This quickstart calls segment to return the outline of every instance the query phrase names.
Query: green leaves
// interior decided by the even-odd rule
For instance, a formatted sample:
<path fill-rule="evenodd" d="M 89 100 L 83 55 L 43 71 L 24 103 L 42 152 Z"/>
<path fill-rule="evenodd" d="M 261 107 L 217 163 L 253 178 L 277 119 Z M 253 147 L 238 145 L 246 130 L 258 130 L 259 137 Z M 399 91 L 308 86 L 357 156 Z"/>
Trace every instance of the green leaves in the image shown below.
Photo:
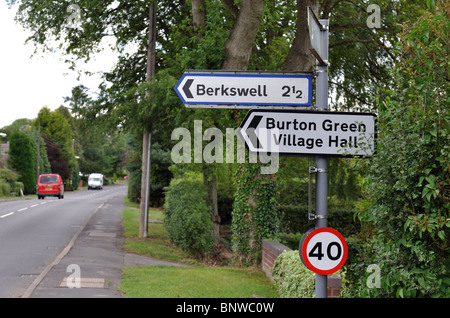
<path fill-rule="evenodd" d="M 261 249 L 262 239 L 276 233 L 278 225 L 276 186 L 273 175 L 268 175 L 260 174 L 261 164 L 239 164 L 235 171 L 234 188 L 235 186 L 234 198 L 232 228 L 233 234 L 232 239 L 233 249 L 236 254 L 237 262 L 247 265 L 251 265 L 257 263 L 259 254 Z"/>
<path fill-rule="evenodd" d="M 182 177 L 174 178 L 167 189 L 166 196 L 165 211 L 165 227 L 172 242 L 187 252 L 196 256 L 204 256 L 207 252 L 211 252 L 214 247 L 214 237 L 212 231 L 213 224 L 210 218 L 209 208 L 206 202 L 206 193 L 202 181 L 201 175 L 196 173 L 186 172 Z"/>
<path fill-rule="evenodd" d="M 436 182 L 435 184 L 436 179 L 435 175 L 432 175 L 425 177 L 425 181 L 426 179 L 427 183 L 423 189 L 422 194 L 422 198 L 424 198 L 429 202 L 431 202 L 431 198 L 435 199 L 439 193 L 439 189 L 436 188 Z M 421 179 L 423 178 L 422 176 Z"/>
<path fill-rule="evenodd" d="M 19 130 L 12 133 L 9 141 L 10 145 L 8 163 L 12 169 L 19 173 L 18 181 L 22 182 L 24 186 L 24 194 L 30 194 L 35 193 L 36 187 L 36 144 L 34 141 L 34 136 L 31 135 L 29 131 L 25 132 Z"/>
<path fill-rule="evenodd" d="M 402 33 L 402 58 L 394 68 L 395 84 L 380 95 L 379 145 L 377 154 L 373 159 L 368 187 L 372 200 L 372 207 L 362 213 L 364 218 L 370 221 L 379 233 L 371 242 L 383 253 L 373 254 L 373 261 L 388 271 L 382 275 L 382 288 L 374 292 L 378 295 L 396 297 L 444 297 L 449 294 L 446 289 L 448 285 L 442 278 L 449 276 L 449 268 L 447 263 L 450 232 L 449 214 L 450 200 L 449 147 L 448 136 L 450 132 L 450 115 L 446 98 L 448 84 L 445 79 L 447 72 L 441 65 L 447 65 L 447 58 L 442 48 L 448 45 L 448 32 L 450 24 L 443 11 L 426 12 L 417 22 L 407 25 Z M 434 7 L 434 2 L 428 0 L 429 7 Z"/>

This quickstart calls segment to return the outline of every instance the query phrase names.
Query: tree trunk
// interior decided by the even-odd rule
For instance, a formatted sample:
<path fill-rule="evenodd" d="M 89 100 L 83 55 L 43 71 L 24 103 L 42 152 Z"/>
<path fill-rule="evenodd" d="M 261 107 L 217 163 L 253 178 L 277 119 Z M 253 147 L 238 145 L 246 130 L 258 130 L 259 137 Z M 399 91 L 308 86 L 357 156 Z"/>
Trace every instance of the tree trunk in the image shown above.
<path fill-rule="evenodd" d="M 260 23 L 264 6 L 264 0 L 245 0 L 241 2 L 241 6 L 238 18 L 225 44 L 226 56 L 225 60 L 222 66 L 222 70 L 247 70 L 254 43 Z"/>
<path fill-rule="evenodd" d="M 297 0 L 297 13 L 296 34 L 289 52 L 282 65 L 282 69 L 286 71 L 313 71 L 315 60 L 311 55 L 310 50 L 312 48 L 309 37 L 307 14 L 307 8 L 308 6 L 312 7 L 314 12 L 317 14 L 318 7 L 317 0 Z"/>
<path fill-rule="evenodd" d="M 247 70 L 253 46 L 260 22 L 264 5 L 263 0 L 247 0 L 242 2 L 239 16 L 226 43 L 226 58 L 222 67 L 223 70 Z M 209 169 L 203 169 L 204 181 L 208 196 L 207 200 L 211 207 L 211 219 L 214 225 L 213 233 L 215 238 L 216 244 L 220 242 L 220 217 L 218 213 L 217 186 L 217 178 L 214 172 L 206 171 Z M 204 0 L 192 0 L 191 4 L 193 19 L 194 29 L 198 37 L 201 38 L 202 30 L 206 27 L 205 16 L 205 9 Z M 232 5 L 233 12 L 236 14 L 236 7 Z"/>
<path fill-rule="evenodd" d="M 234 70 L 238 71 L 247 70 L 253 47 L 261 20 L 264 7 L 264 0 L 243 0 L 235 23 L 228 39 L 225 45 L 226 57 L 222 67 L 223 70 Z M 248 264 L 256 262 L 254 250 L 255 250 L 256 238 L 254 229 L 255 221 L 253 217 L 253 213 L 257 204 L 256 195 L 258 190 L 256 187 L 250 194 L 239 186 L 235 190 L 235 199 L 243 195 L 247 197 L 247 202 L 255 202 L 248 211 L 245 203 L 234 207 L 232 224 L 233 232 L 232 237 L 234 258 L 236 262 Z M 236 6 L 230 1 L 223 1 L 236 17 Z M 252 170 L 248 163 L 242 167 L 243 171 Z M 244 177 L 242 173 L 234 177 L 241 179 Z M 242 244 L 250 248 L 241 248 Z"/>
<path fill-rule="evenodd" d="M 212 221 L 214 226 L 213 231 L 216 247 L 220 242 L 220 225 L 221 219 L 218 212 L 217 183 L 217 178 L 215 172 L 215 168 L 207 167 L 205 163 L 202 166 L 203 182 L 207 195 L 207 203 L 211 208 L 210 212 Z"/>
<path fill-rule="evenodd" d="M 191 0 L 191 4 L 192 14 L 193 19 L 194 31 L 199 39 L 201 39 L 203 35 L 203 33 L 206 28 L 206 18 L 205 5 L 204 0 Z"/>

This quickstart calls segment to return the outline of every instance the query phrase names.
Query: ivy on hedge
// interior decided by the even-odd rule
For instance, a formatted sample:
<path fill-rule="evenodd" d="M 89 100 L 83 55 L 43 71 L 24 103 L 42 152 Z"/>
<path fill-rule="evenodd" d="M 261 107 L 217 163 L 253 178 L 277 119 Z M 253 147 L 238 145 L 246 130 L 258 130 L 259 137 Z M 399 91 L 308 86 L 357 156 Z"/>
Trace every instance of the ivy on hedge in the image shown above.
<path fill-rule="evenodd" d="M 235 172 L 234 185 L 235 189 L 232 216 L 232 246 L 234 253 L 234 261 L 239 264 L 246 265 L 254 265 L 260 260 L 262 239 L 276 233 L 278 228 L 277 205 L 275 175 L 265 175 L 260 173 L 261 168 L 261 164 L 239 164 Z"/>

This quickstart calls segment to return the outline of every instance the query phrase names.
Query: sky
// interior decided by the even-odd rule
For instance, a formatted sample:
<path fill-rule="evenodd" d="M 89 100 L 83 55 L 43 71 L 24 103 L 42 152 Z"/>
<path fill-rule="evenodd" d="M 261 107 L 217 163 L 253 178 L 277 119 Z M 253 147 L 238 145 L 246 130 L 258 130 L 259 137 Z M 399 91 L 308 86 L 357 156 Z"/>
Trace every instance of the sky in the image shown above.
<path fill-rule="evenodd" d="M 9 125 L 17 119 L 22 118 L 35 119 L 41 107 L 48 106 L 52 111 L 65 103 L 63 97 L 70 96 L 73 87 L 82 84 L 88 87 L 91 91 L 95 91 L 101 81 L 99 76 L 83 77 L 78 81 L 76 72 L 69 69 L 67 64 L 62 61 L 61 56 L 56 53 L 38 53 L 32 57 L 36 46 L 31 42 L 24 44 L 30 33 L 14 21 L 16 6 L 9 9 L 5 1 L 0 1 L 0 128 Z M 85 67 L 91 71 L 109 71 L 112 67 L 116 57 L 107 49 Z"/>

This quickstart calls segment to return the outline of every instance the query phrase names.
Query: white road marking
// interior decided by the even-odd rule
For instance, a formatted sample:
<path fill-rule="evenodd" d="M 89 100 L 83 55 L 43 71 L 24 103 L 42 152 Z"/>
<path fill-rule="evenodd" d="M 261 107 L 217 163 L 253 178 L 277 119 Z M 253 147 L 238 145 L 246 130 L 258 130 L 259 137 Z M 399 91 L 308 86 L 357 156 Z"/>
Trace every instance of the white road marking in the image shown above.
<path fill-rule="evenodd" d="M 14 212 L 9 212 L 11 213 L 8 213 L 4 215 L 0 216 L 0 218 L 3 218 L 14 214 Z"/>
<path fill-rule="evenodd" d="M 19 212 L 24 211 L 28 209 L 28 207 L 20 209 L 16 212 Z"/>

